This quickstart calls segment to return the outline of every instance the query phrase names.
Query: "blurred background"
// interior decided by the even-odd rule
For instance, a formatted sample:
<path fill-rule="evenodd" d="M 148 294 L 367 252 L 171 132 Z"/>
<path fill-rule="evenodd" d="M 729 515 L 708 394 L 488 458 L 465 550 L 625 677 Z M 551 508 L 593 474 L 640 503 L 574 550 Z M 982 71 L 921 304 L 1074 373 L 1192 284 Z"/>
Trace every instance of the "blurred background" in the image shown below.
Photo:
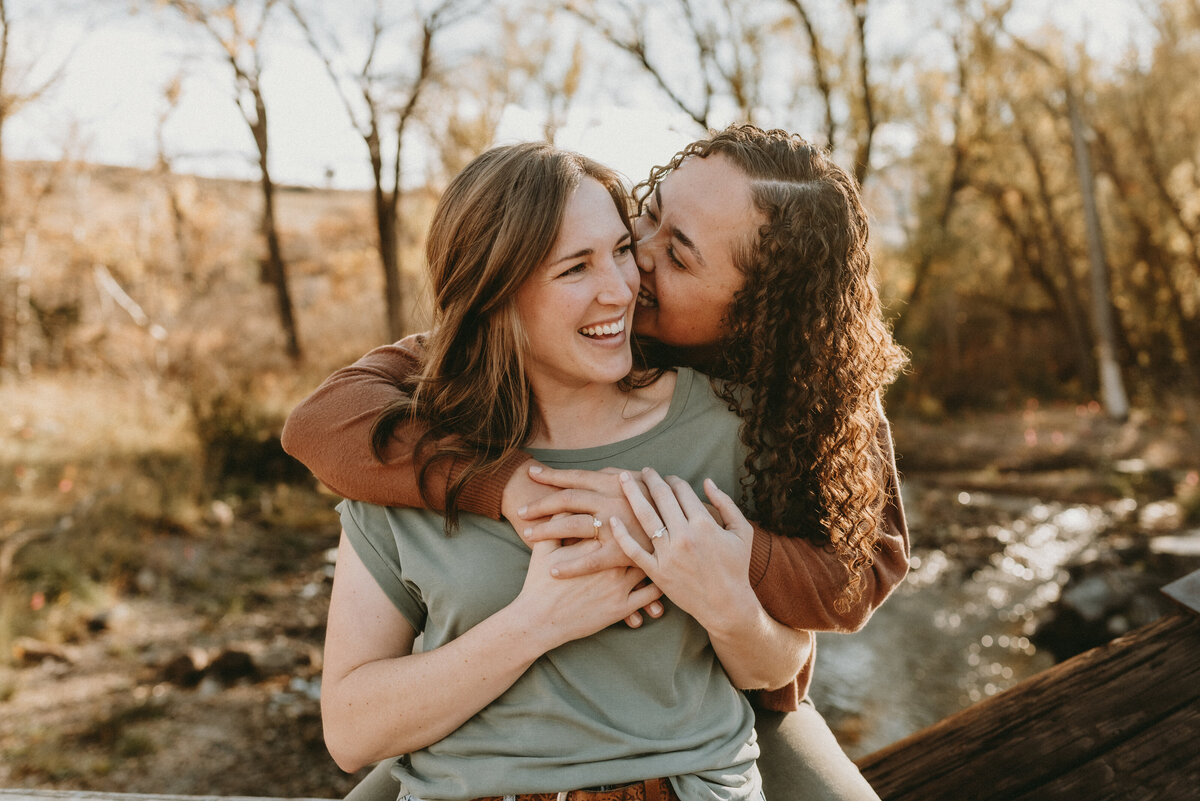
<path fill-rule="evenodd" d="M 543 0 L 346 0 L 0 0 L 0 786 L 226 795 L 340 796 L 353 785 L 323 750 L 318 707 L 324 616 L 338 527 L 331 496 L 278 448 L 286 413 L 328 373 L 374 347 L 425 327 L 430 316 L 421 260 L 425 223 L 441 187 L 471 157 L 494 143 L 545 138 L 619 167 L 633 184 L 705 130 L 741 120 L 801 132 L 857 174 L 872 215 L 873 250 L 888 316 L 913 363 L 888 395 L 913 542 L 913 573 L 861 633 L 821 637 L 814 699 L 849 753 L 858 757 L 1165 613 L 1158 587 L 1200 566 L 1200 11 L 1197 0 Z"/>

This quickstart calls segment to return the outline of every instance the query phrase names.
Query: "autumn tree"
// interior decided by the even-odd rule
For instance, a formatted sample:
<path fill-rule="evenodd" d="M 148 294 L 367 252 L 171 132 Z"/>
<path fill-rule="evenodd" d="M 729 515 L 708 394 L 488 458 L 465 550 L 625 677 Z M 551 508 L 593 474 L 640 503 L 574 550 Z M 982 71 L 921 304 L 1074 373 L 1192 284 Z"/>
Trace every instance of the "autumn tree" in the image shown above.
<path fill-rule="evenodd" d="M 235 103 L 254 141 L 262 200 L 260 231 L 266 246 L 266 256 L 263 262 L 263 279 L 274 288 L 279 319 L 284 333 L 287 353 L 293 359 L 300 359 L 301 348 L 276 216 L 276 187 L 270 171 L 270 146 L 268 110 L 262 87 L 266 36 L 279 0 L 155 0 L 156 5 L 164 5 L 201 31 L 216 48 L 232 80 Z"/>
<path fill-rule="evenodd" d="M 322 61 L 352 125 L 365 144 L 373 181 L 373 203 L 378 249 L 384 276 L 387 333 L 397 340 L 405 333 L 404 287 L 400 261 L 400 235 L 402 231 L 403 158 L 411 129 L 418 118 L 422 99 L 437 77 L 436 49 L 446 30 L 478 10 L 478 0 L 442 0 L 425 13 L 414 6 L 398 13 L 393 5 L 375 1 L 368 18 L 362 21 L 362 35 L 351 44 L 344 41 L 335 24 L 319 17 L 321 5 L 291 0 L 288 5 L 313 51 Z"/>

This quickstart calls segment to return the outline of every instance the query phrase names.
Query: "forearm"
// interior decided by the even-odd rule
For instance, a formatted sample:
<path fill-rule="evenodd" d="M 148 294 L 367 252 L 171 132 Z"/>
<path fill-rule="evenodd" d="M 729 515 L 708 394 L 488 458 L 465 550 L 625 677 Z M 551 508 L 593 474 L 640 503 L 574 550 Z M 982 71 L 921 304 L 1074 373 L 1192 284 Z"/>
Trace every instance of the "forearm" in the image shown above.
<path fill-rule="evenodd" d="M 423 507 L 445 511 L 447 489 L 463 468 L 463 460 L 434 460 L 430 465 L 422 488 L 419 482 L 421 465 L 415 460 L 414 449 L 428 428 L 415 420 L 397 426 L 379 459 L 371 449 L 371 431 L 381 411 L 406 396 L 400 385 L 418 371 L 423 350 L 419 337 L 413 336 L 392 345 L 376 348 L 351 365 L 334 372 L 289 415 L 280 438 L 285 451 L 309 468 L 319 480 L 341 496 L 387 506 Z M 506 482 L 523 458 L 518 454 L 464 484 L 458 504 L 460 510 L 482 514 L 495 519 L 500 519 L 501 495 Z M 437 452 L 438 444 L 434 443 L 429 452 Z"/>
<path fill-rule="evenodd" d="M 503 609 L 456 639 L 433 651 L 367 662 L 336 676 L 326 672 L 322 697 L 322 715 L 327 745 L 337 764 L 349 773 L 381 759 L 419 749 L 441 740 L 506 691 L 550 647 L 513 604 Z"/>
<path fill-rule="evenodd" d="M 732 683 L 740 689 L 755 689 L 770 690 L 785 686 L 794 680 L 810 657 L 813 649 L 813 637 L 810 632 L 793 629 L 773 619 L 759 603 L 746 604 L 746 610 L 719 625 L 711 624 L 706 626 L 714 649 Z"/>

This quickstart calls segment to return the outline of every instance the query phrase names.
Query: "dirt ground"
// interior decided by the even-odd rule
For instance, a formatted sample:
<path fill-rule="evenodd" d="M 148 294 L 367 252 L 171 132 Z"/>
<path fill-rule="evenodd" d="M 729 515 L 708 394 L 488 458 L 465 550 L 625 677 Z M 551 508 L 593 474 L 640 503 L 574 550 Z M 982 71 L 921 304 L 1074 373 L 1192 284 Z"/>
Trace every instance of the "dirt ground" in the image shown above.
<path fill-rule="evenodd" d="M 337 534 L 332 498 L 306 485 L 280 485 L 235 508 L 217 501 L 189 526 L 142 526 L 138 545 L 142 567 L 127 583 L 108 585 L 89 601 L 87 615 L 60 621 L 57 638 L 15 640 L 11 657 L 0 663 L 0 787 L 245 796 L 340 797 L 357 781 L 334 766 L 322 743 L 318 699 L 324 619 Z M 1195 473 L 1196 433 L 1185 418 L 1144 417 L 1124 426 L 1107 423 L 1092 409 L 1031 410 L 940 424 L 896 423 L 896 435 L 905 471 L 957 476 L 997 488 L 1021 482 L 1023 493 L 1033 488 L 1107 497 L 1127 491 L 1118 481 L 1089 467 L 1134 459 L 1185 484 Z M 27 614 L 45 614 L 36 594 L 29 599 Z"/>

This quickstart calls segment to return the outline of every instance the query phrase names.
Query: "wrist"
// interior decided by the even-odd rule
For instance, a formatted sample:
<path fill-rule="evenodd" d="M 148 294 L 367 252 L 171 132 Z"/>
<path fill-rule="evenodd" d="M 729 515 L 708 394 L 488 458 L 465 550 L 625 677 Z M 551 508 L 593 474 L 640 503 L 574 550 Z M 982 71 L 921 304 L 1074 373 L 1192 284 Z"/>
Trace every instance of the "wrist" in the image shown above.
<path fill-rule="evenodd" d="M 713 640 L 735 641 L 763 628 L 769 620 L 769 616 L 751 589 L 747 586 L 744 591 L 726 594 L 721 603 L 706 610 L 704 620 L 697 618 Z"/>
<path fill-rule="evenodd" d="M 518 512 L 535 498 L 539 485 L 529 477 L 529 468 L 538 462 L 531 458 L 526 458 L 515 469 L 503 488 L 500 507 L 501 514 L 513 527 L 519 531 L 523 521 Z"/>

